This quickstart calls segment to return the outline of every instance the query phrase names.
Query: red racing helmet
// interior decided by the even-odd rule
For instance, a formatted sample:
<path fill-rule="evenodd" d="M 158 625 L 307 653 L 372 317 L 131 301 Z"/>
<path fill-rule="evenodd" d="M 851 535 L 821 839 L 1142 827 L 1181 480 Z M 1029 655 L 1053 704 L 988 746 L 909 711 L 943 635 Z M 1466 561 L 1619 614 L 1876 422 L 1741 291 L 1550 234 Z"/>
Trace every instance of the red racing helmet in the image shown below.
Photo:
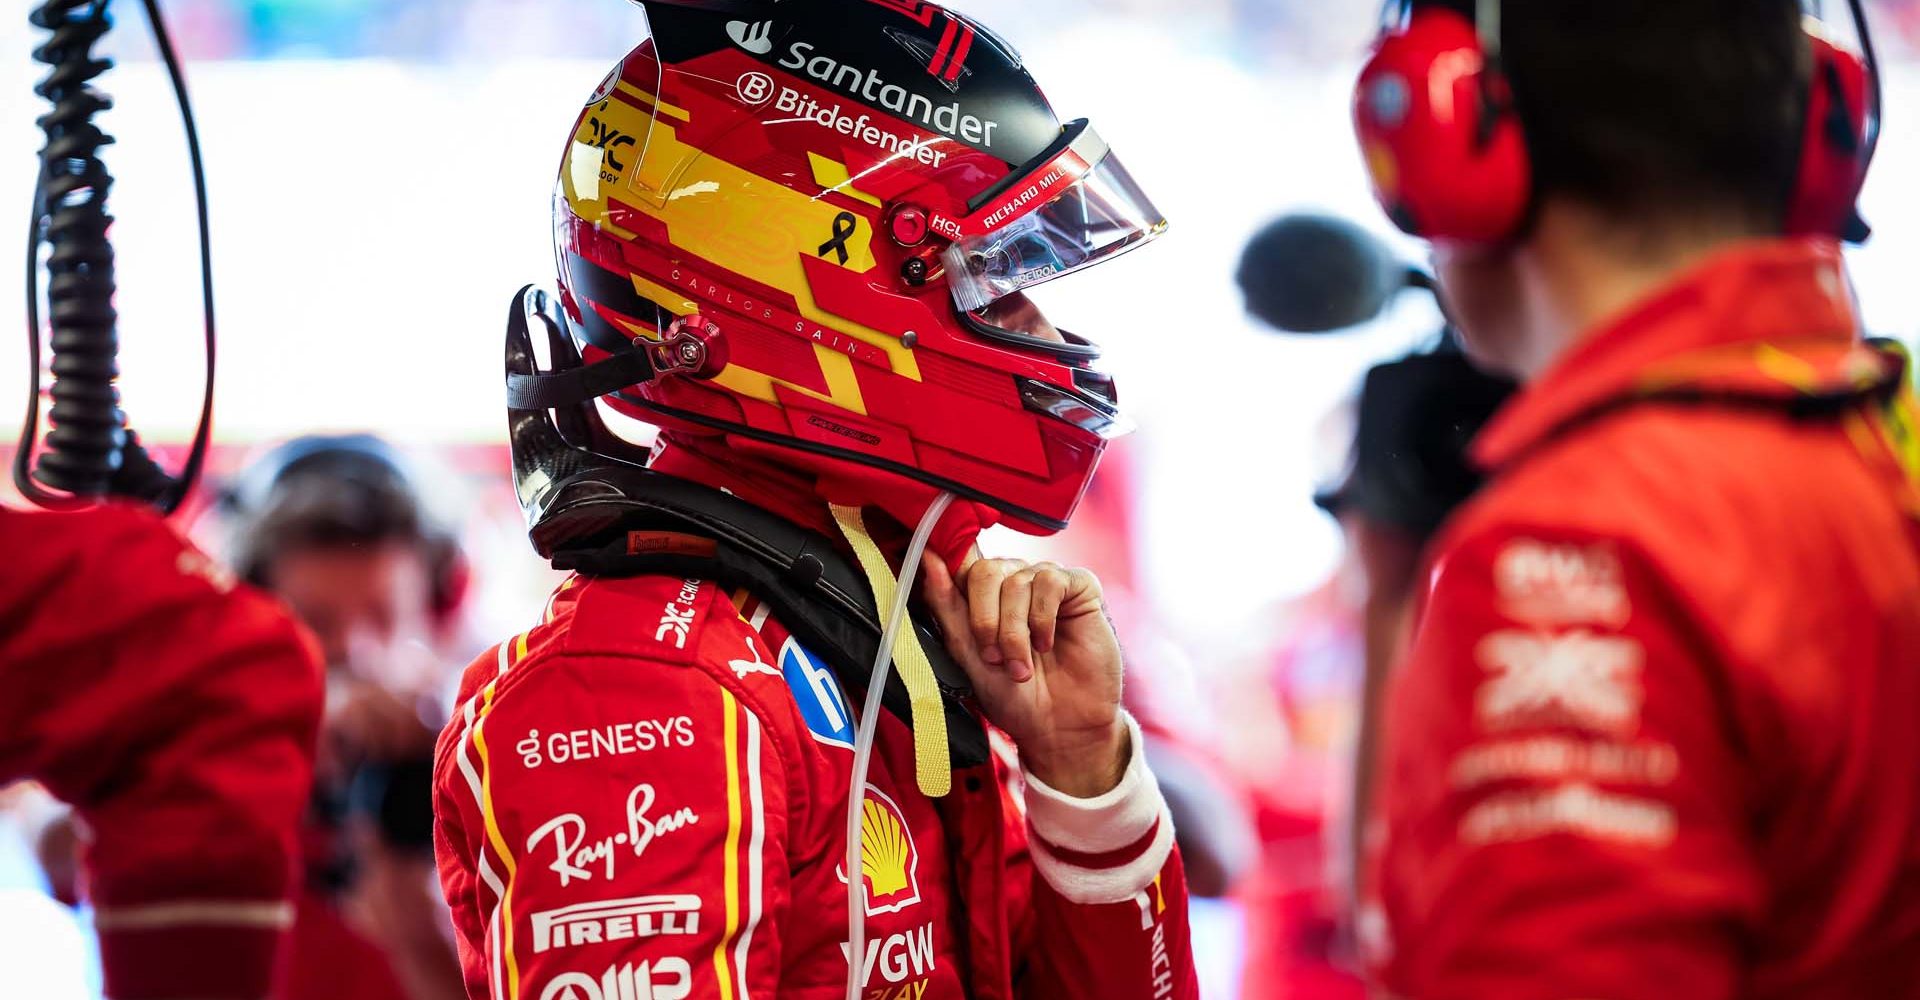
<path fill-rule="evenodd" d="M 1086 339 L 1054 330 L 1022 291 L 1101 261 L 1157 236 L 1167 224 L 1086 120 L 1062 124 L 1010 46 L 970 19 L 921 0 L 644 0 L 651 35 L 605 78 L 579 117 L 562 161 L 554 211 L 561 308 L 585 363 L 643 352 L 651 375 L 611 390 L 604 405 L 672 433 L 702 435 L 813 474 L 839 502 L 875 503 L 911 525 L 932 495 L 945 489 L 984 508 L 978 517 L 1043 534 L 1066 526 L 1109 439 L 1124 431 L 1112 380 L 1092 367 L 1099 351 Z M 601 451 L 633 449 L 617 430 Z"/>

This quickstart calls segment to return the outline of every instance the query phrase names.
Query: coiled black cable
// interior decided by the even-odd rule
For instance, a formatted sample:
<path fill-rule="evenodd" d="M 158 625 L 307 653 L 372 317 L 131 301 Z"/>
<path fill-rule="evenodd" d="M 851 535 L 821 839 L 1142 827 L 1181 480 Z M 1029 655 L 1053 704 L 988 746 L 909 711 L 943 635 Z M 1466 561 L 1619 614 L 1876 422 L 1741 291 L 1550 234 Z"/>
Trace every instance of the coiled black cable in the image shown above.
<path fill-rule="evenodd" d="M 184 499 L 199 475 L 209 441 L 215 354 L 215 334 L 206 194 L 198 137 L 179 64 L 156 0 L 145 0 L 147 16 L 179 105 L 189 146 L 198 214 L 205 321 L 206 381 L 199 424 L 186 465 L 178 479 L 166 473 L 146 453 L 119 407 L 114 267 L 106 200 L 113 181 L 98 152 L 113 141 L 92 119 L 113 104 L 90 83 L 113 66 L 110 60 L 94 56 L 92 46 L 111 28 L 107 0 L 47 0 L 31 13 L 31 23 L 52 33 L 33 55 L 52 70 L 35 89 L 53 108 L 37 121 L 46 135 L 28 237 L 27 286 L 31 392 L 13 472 L 16 485 L 29 500 L 56 508 L 108 495 L 138 498 L 171 513 Z M 39 247 L 49 246 L 47 299 L 53 377 L 46 448 L 27 472 L 37 436 L 40 360 L 38 297 Z"/>
<path fill-rule="evenodd" d="M 112 27 L 104 0 L 51 0 L 32 12 L 31 23 L 53 34 L 33 55 L 53 70 L 34 90 L 54 107 L 37 121 L 47 136 L 36 186 L 29 263 L 29 309 L 36 309 L 37 251 L 40 241 L 50 245 L 48 299 L 54 379 L 47 452 L 39 458 L 35 479 L 78 497 L 105 494 L 127 442 L 114 381 L 118 373 L 113 249 L 106 233 L 113 220 L 105 208 L 112 178 L 97 153 L 113 140 L 92 122 L 95 115 L 111 107 L 111 100 L 92 88 L 90 81 L 111 68 L 111 61 L 95 57 L 90 49 Z M 23 466 L 33 443 L 30 437 L 15 460 Z M 29 399 L 30 414 L 37 414 L 38 399 Z"/>

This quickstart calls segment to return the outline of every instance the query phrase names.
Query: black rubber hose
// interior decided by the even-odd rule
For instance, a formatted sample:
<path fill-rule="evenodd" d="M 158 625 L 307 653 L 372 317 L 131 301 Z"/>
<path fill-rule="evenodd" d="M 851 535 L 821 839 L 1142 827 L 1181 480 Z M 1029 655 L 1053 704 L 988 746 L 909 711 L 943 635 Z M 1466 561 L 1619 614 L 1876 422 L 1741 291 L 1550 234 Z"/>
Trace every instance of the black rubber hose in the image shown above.
<path fill-rule="evenodd" d="M 98 152 L 114 140 L 95 125 L 92 118 L 111 107 L 111 100 L 91 87 L 91 81 L 112 67 L 111 61 L 94 56 L 91 48 L 111 27 L 105 0 L 48 0 L 31 13 L 31 23 L 52 33 L 33 55 L 52 70 L 34 91 L 53 105 L 37 122 L 47 136 L 36 190 L 35 221 L 37 236 L 49 247 L 47 300 L 53 379 L 46 450 L 37 459 L 33 479 L 74 496 L 102 496 L 120 465 L 126 441 L 125 418 L 118 405 L 114 254 L 106 233 L 113 220 L 106 210 L 112 179 Z"/>
<path fill-rule="evenodd" d="M 147 17 L 179 108 L 190 156 L 196 203 L 205 326 L 205 384 L 197 428 L 181 476 L 171 476 L 148 456 L 119 407 L 114 265 L 105 200 L 113 180 L 97 153 L 114 140 L 96 128 L 92 119 L 112 103 L 89 84 L 113 65 L 90 50 L 111 26 L 106 0 L 48 0 L 32 12 L 31 23 L 53 34 L 33 55 L 52 70 L 35 91 L 54 105 L 38 122 L 47 136 L 28 235 L 27 292 L 31 391 L 14 469 L 15 484 L 27 498 L 46 506 L 67 506 L 106 494 L 139 499 L 170 513 L 182 503 L 200 474 L 210 442 L 216 343 L 207 197 L 200 143 L 181 67 L 156 0 L 143 0 Z M 48 301 L 53 380 L 46 447 L 28 474 L 37 435 L 40 363 L 38 299 L 39 247 L 50 246 Z M 49 493 L 41 483 L 65 494 Z"/>

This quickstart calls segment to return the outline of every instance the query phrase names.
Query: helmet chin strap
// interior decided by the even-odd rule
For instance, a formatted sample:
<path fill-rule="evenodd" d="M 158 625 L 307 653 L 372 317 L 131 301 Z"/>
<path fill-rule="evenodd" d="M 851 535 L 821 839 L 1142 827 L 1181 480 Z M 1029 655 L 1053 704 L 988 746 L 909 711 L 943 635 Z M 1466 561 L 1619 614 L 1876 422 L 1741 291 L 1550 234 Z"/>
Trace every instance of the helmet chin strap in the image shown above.
<path fill-rule="evenodd" d="M 951 770 L 943 705 L 932 668 L 912 628 L 901 628 L 907 619 L 907 603 L 922 556 L 937 523 L 955 498 L 952 493 L 941 492 L 922 517 L 903 558 L 900 576 L 897 581 L 883 553 L 868 534 L 859 508 L 833 505 L 832 513 L 868 579 L 878 607 L 890 607 L 861 710 L 848 796 L 846 873 L 849 921 L 847 1000 L 859 1000 L 863 980 L 865 943 L 864 924 L 866 896 L 861 864 L 867 781 L 882 698 L 890 668 L 897 663 L 910 698 L 917 781 L 922 792 L 932 797 L 944 797 L 951 789 Z"/>

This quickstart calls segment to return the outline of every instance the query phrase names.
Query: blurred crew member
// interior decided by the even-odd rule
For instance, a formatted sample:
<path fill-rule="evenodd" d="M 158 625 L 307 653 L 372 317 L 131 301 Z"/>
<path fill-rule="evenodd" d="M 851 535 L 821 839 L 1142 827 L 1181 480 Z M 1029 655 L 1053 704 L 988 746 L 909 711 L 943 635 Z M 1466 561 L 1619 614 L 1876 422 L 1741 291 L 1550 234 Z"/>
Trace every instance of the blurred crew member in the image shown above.
<path fill-rule="evenodd" d="M 1467 444 L 1514 388 L 1508 380 L 1477 371 L 1446 338 L 1439 347 L 1372 368 L 1359 395 L 1348 462 L 1338 482 L 1315 497 L 1315 503 L 1338 521 L 1347 547 L 1347 564 L 1323 591 L 1302 601 L 1294 638 L 1271 681 L 1295 735 L 1296 749 L 1267 787 L 1268 857 L 1247 890 L 1250 951 L 1244 983 L 1247 998 L 1361 995 L 1351 948 L 1354 911 L 1364 892 L 1360 862 L 1369 833 L 1378 834 L 1369 806 L 1378 777 L 1381 699 L 1392 670 L 1406 649 L 1424 553 L 1436 532 L 1481 483 L 1466 457 Z M 1347 715 L 1351 753 L 1315 774 L 1313 748 L 1327 746 L 1325 709 L 1315 702 L 1346 668 L 1357 674 L 1357 720 Z M 1341 781 L 1339 790 L 1311 797 L 1307 792 Z"/>
<path fill-rule="evenodd" d="M 1402 227 L 1432 240 L 1441 286 L 1471 354 L 1526 384 L 1473 444 L 1492 481 L 1442 532 L 1409 658 L 1393 677 L 1381 783 L 1386 836 L 1377 867 L 1384 983 L 1402 997 L 1920 997 L 1920 855 L 1913 844 L 1920 821 L 1920 480 L 1902 357 L 1863 341 L 1837 239 L 1865 233 L 1851 212 L 1878 129 L 1871 65 L 1806 27 L 1793 0 L 1487 0 L 1477 5 L 1413 5 L 1410 20 L 1389 27 L 1359 84 L 1355 116 L 1381 201 Z"/>
<path fill-rule="evenodd" d="M 974 540 L 996 521 L 1042 535 L 1065 527 L 1118 420 L 1111 380 L 1091 368 L 1095 347 L 1053 328 L 1023 292 L 1154 237 L 1166 224 L 1085 120 L 1062 124 L 1006 43 L 976 23 L 921 0 L 834 0 L 766 6 L 647 0 L 651 37 L 607 76 L 573 126 L 555 200 L 560 309 L 529 289 L 516 299 L 507 349 L 515 469 L 537 549 L 580 574 L 557 590 L 539 621 L 472 665 L 436 760 L 437 844 L 472 996 L 557 1000 L 636 998 L 1193 998 L 1183 873 L 1166 808 L 1121 701 L 1121 654 L 1091 573 L 981 557 Z M 626 422 L 602 424 L 596 398 L 615 413 L 660 427 L 651 455 Z"/>
<path fill-rule="evenodd" d="M 1438 348 L 1375 367 L 1368 373 L 1361 392 L 1349 467 L 1337 486 L 1315 497 L 1316 503 L 1338 521 L 1362 580 L 1361 630 L 1364 664 L 1359 725 L 1354 751 L 1348 863 L 1358 866 L 1372 825 L 1370 807 L 1377 779 L 1382 705 L 1388 677 L 1403 655 L 1419 593 L 1419 571 L 1431 542 L 1453 512 L 1479 489 L 1483 479 L 1468 459 L 1468 445 L 1515 390 L 1511 380 L 1479 371 L 1461 353 L 1449 328 Z M 1357 900 L 1363 873 L 1355 870 L 1351 882 Z"/>
<path fill-rule="evenodd" d="M 244 579 L 279 596 L 315 634 L 326 657 L 328 701 L 306 832 L 306 891 L 300 905 L 285 996 L 291 1000 L 354 997 L 363 1000 L 447 1000 L 464 995 L 446 908 L 433 890 L 431 759 L 435 733 L 446 717 L 447 659 L 439 653 L 454 625 L 466 575 L 455 538 L 435 516 L 407 463 L 378 438 L 358 436 L 300 438 L 277 447 L 241 473 L 224 498 L 230 561 Z"/>
<path fill-rule="evenodd" d="M 1243 753 L 1263 774 L 1250 780 L 1259 801 L 1267 851 L 1244 893 L 1249 951 L 1241 986 L 1247 998 L 1362 996 L 1350 947 L 1374 779 L 1381 693 L 1408 637 L 1424 548 L 1447 518 L 1481 483 L 1467 456 L 1467 444 L 1514 389 L 1510 380 L 1478 371 L 1462 356 L 1451 328 L 1440 331 L 1438 346 L 1372 368 L 1355 403 L 1335 413 L 1346 457 L 1336 480 L 1314 502 L 1338 521 L 1347 547 L 1344 565 L 1320 590 L 1290 605 L 1285 648 L 1267 678 L 1282 716 L 1263 727 L 1288 734 L 1284 765 L 1275 768 L 1271 753 Z M 1299 214 L 1277 219 L 1258 232 L 1243 251 L 1237 275 L 1250 314 L 1286 334 L 1327 334 L 1373 322 L 1406 288 L 1434 289 L 1432 278 L 1403 262 L 1383 241 L 1339 217 Z"/>
<path fill-rule="evenodd" d="M 290 903 L 299 809 L 309 785 L 322 690 L 311 644 L 276 605 L 234 581 L 150 511 L 112 504 L 77 513 L 30 513 L 0 508 L 0 552 L 6 553 L 0 593 L 0 784 L 31 777 L 77 809 L 84 895 L 93 904 L 107 995 L 117 1000 L 258 1000 L 268 995 L 293 909 Z"/>

